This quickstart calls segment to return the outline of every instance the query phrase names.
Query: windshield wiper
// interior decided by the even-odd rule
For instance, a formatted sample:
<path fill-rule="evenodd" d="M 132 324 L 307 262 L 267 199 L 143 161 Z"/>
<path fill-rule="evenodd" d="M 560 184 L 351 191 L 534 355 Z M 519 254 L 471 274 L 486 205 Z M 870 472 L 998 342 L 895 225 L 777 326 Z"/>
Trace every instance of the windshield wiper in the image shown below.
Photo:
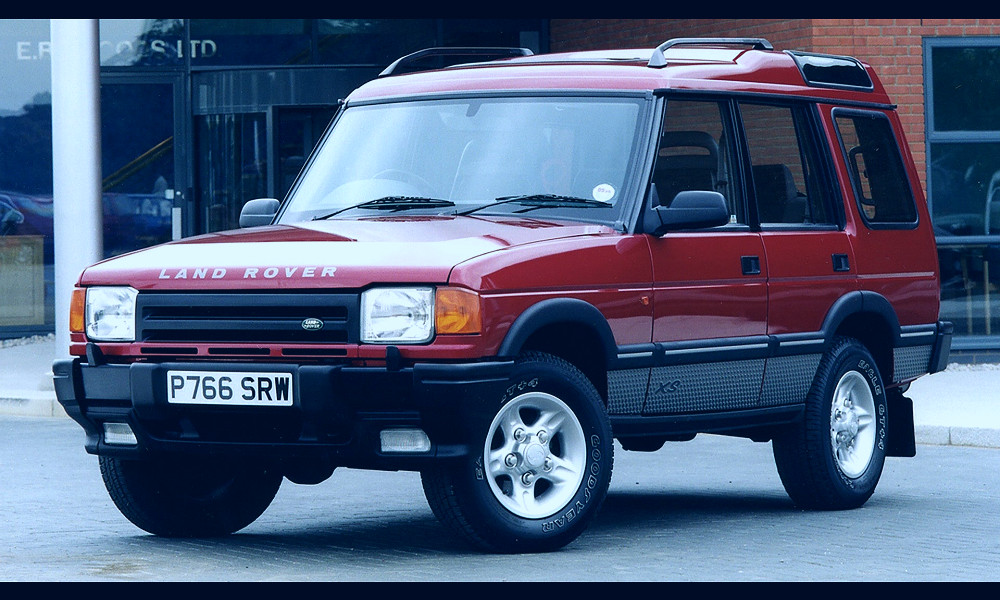
<path fill-rule="evenodd" d="M 612 206 L 606 202 L 585 198 L 554 194 L 527 194 L 521 195 L 499 197 L 492 202 L 456 214 L 465 216 L 480 210 L 507 203 L 515 203 L 530 207 L 517 212 L 524 212 L 540 208 L 565 206 L 605 208 Z"/>
<path fill-rule="evenodd" d="M 442 208 L 456 206 L 453 202 L 447 200 L 421 197 L 399 196 L 387 196 L 343 208 L 325 215 L 313 217 L 312 221 L 319 220 L 324 220 L 339 214 L 356 208 L 376 210 L 386 210 L 394 212 L 411 209 L 428 208 Z"/>

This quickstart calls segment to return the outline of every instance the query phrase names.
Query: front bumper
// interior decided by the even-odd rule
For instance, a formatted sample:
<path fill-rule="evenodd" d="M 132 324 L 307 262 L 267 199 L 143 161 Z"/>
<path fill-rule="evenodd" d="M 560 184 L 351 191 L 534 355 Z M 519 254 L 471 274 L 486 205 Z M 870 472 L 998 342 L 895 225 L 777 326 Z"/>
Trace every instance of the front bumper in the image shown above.
<path fill-rule="evenodd" d="M 309 459 L 337 466 L 415 471 L 432 462 L 468 456 L 473 432 L 491 418 L 513 367 L 513 361 L 454 364 L 421 364 L 399 369 L 337 365 L 308 365 L 241 363 L 147 363 L 92 365 L 79 358 L 55 361 L 53 368 L 56 397 L 69 416 L 84 428 L 88 453 L 126 458 L 156 453 L 183 453 L 252 456 L 275 459 Z M 167 403 L 167 369 L 193 371 L 237 370 L 292 373 L 295 390 L 292 407 L 181 405 Z M 430 451 L 417 453 L 382 453 L 379 440 L 382 429 L 417 428 L 423 430 L 431 441 Z M 138 441 L 136 445 L 107 444 L 103 438 L 103 424 L 128 422 Z"/>

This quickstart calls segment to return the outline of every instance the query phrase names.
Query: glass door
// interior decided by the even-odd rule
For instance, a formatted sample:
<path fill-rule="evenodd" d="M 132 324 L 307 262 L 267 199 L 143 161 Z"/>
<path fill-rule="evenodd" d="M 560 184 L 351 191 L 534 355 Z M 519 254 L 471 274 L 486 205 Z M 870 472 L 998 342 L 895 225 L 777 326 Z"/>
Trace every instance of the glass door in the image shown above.
<path fill-rule="evenodd" d="M 102 188 L 104 223 L 104 255 L 108 257 L 179 238 L 183 232 L 185 174 L 183 152 L 186 147 L 183 122 L 179 117 L 183 113 L 182 78 L 178 75 L 140 75 L 104 73 L 101 78 Z"/>
<path fill-rule="evenodd" d="M 239 214 L 245 202 L 257 198 L 268 197 L 267 121 L 266 113 L 245 113 L 241 114 L 213 114 L 196 117 L 195 129 L 197 141 L 197 182 L 199 214 L 199 231 L 204 233 L 238 228 Z"/>
<path fill-rule="evenodd" d="M 262 107 L 260 112 L 231 113 L 199 115 L 194 119 L 197 142 L 197 180 L 200 232 L 204 233 L 238 228 L 239 215 L 243 205 L 249 200 L 265 197 L 282 198 L 289 189 L 307 157 L 336 111 L 336 106 L 302 107 Z"/>
<path fill-rule="evenodd" d="M 275 137 L 277 164 L 276 198 L 284 198 L 309 155 L 337 111 L 334 107 L 281 107 L 275 109 L 276 133 Z"/>

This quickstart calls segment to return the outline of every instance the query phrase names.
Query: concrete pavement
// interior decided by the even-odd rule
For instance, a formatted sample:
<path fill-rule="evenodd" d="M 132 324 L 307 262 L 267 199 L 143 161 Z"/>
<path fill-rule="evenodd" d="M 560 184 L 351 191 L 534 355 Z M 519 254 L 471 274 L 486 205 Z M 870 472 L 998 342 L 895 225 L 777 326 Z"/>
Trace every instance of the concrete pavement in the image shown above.
<path fill-rule="evenodd" d="M 921 378 L 912 384 L 906 395 L 913 399 L 917 443 L 924 444 L 1000 448 L 1000 364 L 963 364 L 953 363 L 946 371 Z M 51 376 L 51 364 L 56 357 L 54 335 L 3 341 L 0 345 L 0 414 L 31 416 L 50 416 L 67 418 L 62 408 L 55 399 Z"/>

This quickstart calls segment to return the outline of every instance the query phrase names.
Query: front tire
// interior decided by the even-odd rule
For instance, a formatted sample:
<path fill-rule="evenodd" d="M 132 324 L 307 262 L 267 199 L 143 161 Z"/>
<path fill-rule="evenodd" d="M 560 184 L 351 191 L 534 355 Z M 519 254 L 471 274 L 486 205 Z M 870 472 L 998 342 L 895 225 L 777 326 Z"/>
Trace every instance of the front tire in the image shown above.
<path fill-rule="evenodd" d="M 572 364 L 549 354 L 531 352 L 519 359 L 506 391 L 491 419 L 477 428 L 472 455 L 457 465 L 436 467 L 422 472 L 423 489 L 431 509 L 440 520 L 478 549 L 496 552 L 538 552 L 556 550 L 577 538 L 592 521 L 607 494 L 613 465 L 613 445 L 610 424 L 603 402 L 590 380 Z"/>
<path fill-rule="evenodd" d="M 785 489 L 796 505 L 805 508 L 832 510 L 850 509 L 862 506 L 872 495 L 880 478 L 885 460 L 888 411 L 884 385 L 878 369 L 869 351 L 855 339 L 837 338 L 821 360 L 811 389 L 807 397 L 804 421 L 773 438 L 772 447 L 778 472 Z"/>
<path fill-rule="evenodd" d="M 102 477 L 110 496 L 123 515 L 139 528 L 155 535 L 166 537 L 210 537 L 227 535 L 245 527 L 258 518 L 270 504 L 279 489 L 283 477 L 280 472 L 255 463 L 232 460 L 161 458 L 141 460 L 126 460 L 103 456 L 99 460 Z"/>

